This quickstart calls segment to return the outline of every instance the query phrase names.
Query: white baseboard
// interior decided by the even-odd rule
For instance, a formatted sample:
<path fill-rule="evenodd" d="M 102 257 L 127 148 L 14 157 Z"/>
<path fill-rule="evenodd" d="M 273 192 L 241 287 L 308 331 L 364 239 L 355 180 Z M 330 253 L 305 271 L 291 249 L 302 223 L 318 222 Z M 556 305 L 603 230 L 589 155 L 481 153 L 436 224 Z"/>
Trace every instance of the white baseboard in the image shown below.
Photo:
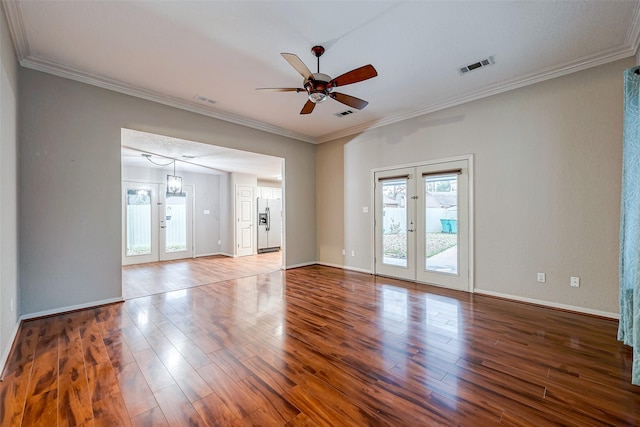
<path fill-rule="evenodd" d="M 357 272 L 367 274 L 372 274 L 371 270 L 365 269 L 336 264 L 323 262 L 317 262 L 316 264 L 335 268 L 339 268 L 345 270 Z"/>
<path fill-rule="evenodd" d="M 334 268 L 345 269 L 345 266 L 342 265 L 318 261 L 318 262 L 315 263 L 318 265 L 320 265 Z"/>
<path fill-rule="evenodd" d="M 529 303 L 548 307 L 561 309 L 608 318 L 619 320 L 620 316 L 619 313 L 614 313 L 581 307 L 546 301 L 523 297 L 475 288 L 474 293 L 497 297 L 517 301 Z"/>
<path fill-rule="evenodd" d="M 70 306 L 63 307 L 34 313 L 27 314 L 20 316 L 20 321 L 28 320 L 36 318 L 54 315 L 98 306 L 124 301 L 123 297 L 115 297 L 117 298 L 112 298 L 101 300 Z"/>
<path fill-rule="evenodd" d="M 374 273 L 369 269 L 365 269 L 354 267 L 346 266 L 341 267 L 346 270 L 362 273 L 370 275 Z"/>
<path fill-rule="evenodd" d="M 7 345 L 3 352 L 2 357 L 0 360 L 0 376 L 2 374 L 6 366 L 6 364 L 10 355 L 11 350 L 16 339 L 21 323 L 20 318 L 15 325 L 13 330 L 8 341 L 7 340 Z M 0 379 L 2 380 L 1 376 Z"/>
<path fill-rule="evenodd" d="M 309 262 L 292 265 L 288 265 L 283 267 L 284 270 L 292 269 L 297 268 L 309 266 L 318 264 L 314 260 L 313 262 Z"/>
<path fill-rule="evenodd" d="M 206 257 L 211 256 L 222 255 L 222 253 L 218 252 L 217 252 L 214 253 L 198 254 L 193 257 L 195 258 Z"/>

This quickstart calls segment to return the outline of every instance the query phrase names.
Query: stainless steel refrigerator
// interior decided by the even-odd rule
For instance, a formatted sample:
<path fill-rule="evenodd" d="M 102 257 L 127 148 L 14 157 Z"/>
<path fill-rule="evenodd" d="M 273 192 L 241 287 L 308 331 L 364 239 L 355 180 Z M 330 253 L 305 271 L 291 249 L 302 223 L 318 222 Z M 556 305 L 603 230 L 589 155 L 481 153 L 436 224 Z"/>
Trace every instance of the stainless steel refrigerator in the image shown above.
<path fill-rule="evenodd" d="M 273 199 L 257 198 L 258 216 L 258 226 L 257 243 L 258 253 L 276 251 L 280 250 L 281 244 L 281 238 L 282 208 L 281 199 Z"/>

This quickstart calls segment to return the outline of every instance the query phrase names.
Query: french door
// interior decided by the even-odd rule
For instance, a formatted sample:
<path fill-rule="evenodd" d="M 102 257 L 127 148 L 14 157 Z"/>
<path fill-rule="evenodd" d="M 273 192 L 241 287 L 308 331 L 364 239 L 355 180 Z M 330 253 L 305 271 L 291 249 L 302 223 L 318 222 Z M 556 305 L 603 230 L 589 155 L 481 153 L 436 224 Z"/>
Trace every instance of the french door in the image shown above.
<path fill-rule="evenodd" d="M 375 204 L 375 270 L 376 274 L 433 284 L 459 290 L 470 291 L 469 272 L 470 267 L 469 248 L 469 159 L 441 162 L 412 167 L 374 172 Z"/>
<path fill-rule="evenodd" d="M 189 258 L 193 256 L 193 186 L 184 185 L 184 196 L 167 195 L 165 184 L 150 184 L 131 182 L 123 182 L 123 242 L 122 265 L 128 265 L 142 263 Z"/>

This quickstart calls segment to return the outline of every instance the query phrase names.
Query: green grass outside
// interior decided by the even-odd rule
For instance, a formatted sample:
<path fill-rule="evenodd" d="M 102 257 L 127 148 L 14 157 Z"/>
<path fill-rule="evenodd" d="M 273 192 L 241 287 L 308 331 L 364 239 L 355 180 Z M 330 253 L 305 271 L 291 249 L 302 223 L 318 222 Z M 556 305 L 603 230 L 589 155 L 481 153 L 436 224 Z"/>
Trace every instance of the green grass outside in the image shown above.
<path fill-rule="evenodd" d="M 457 245 L 457 234 L 439 233 L 426 233 L 426 238 L 425 255 L 427 259 Z M 383 251 L 384 255 L 389 257 L 403 259 L 407 257 L 406 248 L 406 234 L 387 234 L 383 235 Z"/>

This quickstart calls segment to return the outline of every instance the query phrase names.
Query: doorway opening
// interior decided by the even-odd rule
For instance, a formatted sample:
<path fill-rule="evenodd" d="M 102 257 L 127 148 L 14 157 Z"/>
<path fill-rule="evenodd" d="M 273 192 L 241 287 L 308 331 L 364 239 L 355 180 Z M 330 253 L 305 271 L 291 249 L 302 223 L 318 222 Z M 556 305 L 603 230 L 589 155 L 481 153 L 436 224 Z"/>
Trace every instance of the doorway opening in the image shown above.
<path fill-rule="evenodd" d="M 123 295 L 125 299 L 192 287 L 282 269 L 284 261 L 284 219 L 279 235 L 281 239 L 274 253 L 262 254 L 258 252 L 258 202 L 263 193 L 271 195 L 284 206 L 284 159 L 280 158 L 122 128 L 122 239 Z M 250 210 L 238 211 L 238 195 L 236 190 L 240 187 L 249 188 Z M 238 214 L 243 214 L 248 228 L 243 233 L 238 222 Z M 170 180 L 181 182 L 179 191 L 168 187 Z"/>

